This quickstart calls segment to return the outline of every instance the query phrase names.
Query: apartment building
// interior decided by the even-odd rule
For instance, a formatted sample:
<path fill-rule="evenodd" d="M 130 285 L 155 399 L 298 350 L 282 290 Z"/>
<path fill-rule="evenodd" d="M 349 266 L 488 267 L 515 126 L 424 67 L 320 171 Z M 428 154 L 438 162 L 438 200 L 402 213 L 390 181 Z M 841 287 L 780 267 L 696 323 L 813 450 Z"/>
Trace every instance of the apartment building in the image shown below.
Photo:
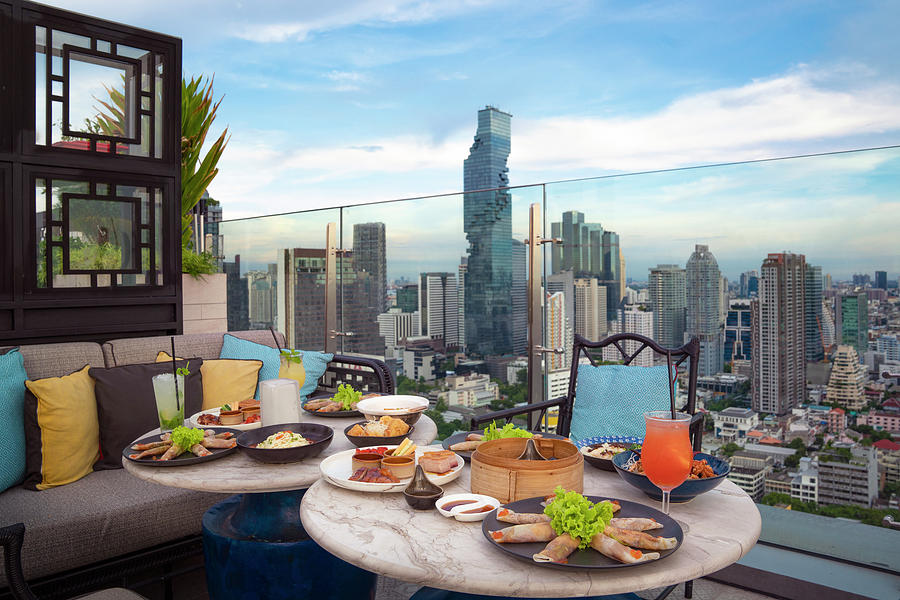
<path fill-rule="evenodd" d="M 873 500 L 877 497 L 878 489 L 878 468 L 874 448 L 853 448 L 851 457 L 849 461 L 843 462 L 836 457 L 831 457 L 831 460 L 822 460 L 826 456 L 821 454 L 818 471 L 818 502 L 822 504 L 854 504 L 864 506 L 871 506 Z"/>

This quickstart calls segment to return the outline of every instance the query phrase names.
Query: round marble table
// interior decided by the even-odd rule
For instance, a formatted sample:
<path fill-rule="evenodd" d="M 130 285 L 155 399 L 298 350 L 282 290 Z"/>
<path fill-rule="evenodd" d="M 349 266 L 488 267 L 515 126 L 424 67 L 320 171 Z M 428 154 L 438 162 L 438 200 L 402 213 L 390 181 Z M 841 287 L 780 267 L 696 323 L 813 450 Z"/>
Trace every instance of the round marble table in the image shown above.
<path fill-rule="evenodd" d="M 464 523 L 443 517 L 436 511 L 415 511 L 409 508 L 401 493 L 365 493 L 338 488 L 322 480 L 310 487 L 301 503 L 301 517 L 307 532 L 318 544 L 332 554 L 363 569 L 406 581 L 443 589 L 479 594 L 521 597 L 566 597 L 621 593 L 666 586 L 694 579 L 721 569 L 735 562 L 749 551 L 758 539 L 761 524 L 760 515 L 752 499 L 727 478 L 717 488 L 684 504 L 673 504 L 670 513 L 681 525 L 685 532 L 684 544 L 674 553 L 662 561 L 633 567 L 596 571 L 547 567 L 518 560 L 499 551 L 482 534 L 480 522 Z M 639 502 L 658 508 L 659 504 L 624 482 L 617 474 L 601 471 L 585 464 L 584 493 Z M 468 466 L 456 481 L 444 486 L 445 494 L 469 492 L 469 470 Z"/>

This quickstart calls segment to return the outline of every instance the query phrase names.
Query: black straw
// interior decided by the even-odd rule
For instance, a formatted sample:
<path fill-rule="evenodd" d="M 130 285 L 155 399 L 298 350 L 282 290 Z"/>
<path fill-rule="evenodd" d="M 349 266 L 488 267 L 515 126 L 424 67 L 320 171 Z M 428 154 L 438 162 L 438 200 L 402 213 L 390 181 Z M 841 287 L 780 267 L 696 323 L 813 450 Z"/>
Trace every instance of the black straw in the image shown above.
<path fill-rule="evenodd" d="M 675 407 L 674 380 L 672 374 L 671 352 L 666 353 L 667 358 L 668 380 L 667 382 L 669 386 L 670 398 L 670 404 L 671 416 L 672 420 L 676 420 Z"/>
<path fill-rule="evenodd" d="M 177 369 L 175 347 L 174 336 L 170 337 L 171 345 L 171 354 L 173 373 L 174 382 L 175 386 L 175 390 L 176 410 L 181 411 L 178 392 Z"/>
<path fill-rule="evenodd" d="M 273 337 L 276 347 L 279 351 L 280 352 L 282 352 L 282 349 L 277 338 L 277 336 L 274 330 L 270 325 L 269 329 Z"/>

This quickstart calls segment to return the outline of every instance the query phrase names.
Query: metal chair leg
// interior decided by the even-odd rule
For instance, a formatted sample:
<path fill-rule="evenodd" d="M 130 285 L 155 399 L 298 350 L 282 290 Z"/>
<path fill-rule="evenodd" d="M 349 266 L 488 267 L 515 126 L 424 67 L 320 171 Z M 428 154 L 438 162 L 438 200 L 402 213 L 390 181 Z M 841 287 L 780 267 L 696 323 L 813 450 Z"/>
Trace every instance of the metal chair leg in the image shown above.
<path fill-rule="evenodd" d="M 690 580 L 686 582 L 685 581 L 684 598 L 689 600 L 692 598 L 693 586 L 693 580 Z"/>
<path fill-rule="evenodd" d="M 664 589 L 656 596 L 655 600 L 662 600 L 668 597 L 671 593 L 677 586 L 677 583 L 669 586 Z"/>

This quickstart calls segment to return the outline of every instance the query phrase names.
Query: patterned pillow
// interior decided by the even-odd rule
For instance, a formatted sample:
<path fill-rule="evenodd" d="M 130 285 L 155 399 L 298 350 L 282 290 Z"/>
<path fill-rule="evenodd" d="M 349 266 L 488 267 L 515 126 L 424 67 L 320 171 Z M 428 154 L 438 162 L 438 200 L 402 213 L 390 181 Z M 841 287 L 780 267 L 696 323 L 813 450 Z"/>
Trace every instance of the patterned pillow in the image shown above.
<path fill-rule="evenodd" d="M 656 410 L 668 410 L 670 406 L 669 388 L 667 383 L 668 371 L 667 366 L 644 367 L 617 365 L 594 366 L 581 364 L 578 368 L 577 383 L 569 437 L 578 443 L 582 439 L 597 436 L 627 436 L 643 438 L 645 434 L 645 425 L 643 413 Z"/>
<path fill-rule="evenodd" d="M 219 358 L 224 359 L 255 360 L 262 361 L 263 365 L 259 372 L 258 381 L 278 378 L 280 367 L 280 352 L 275 348 L 240 338 L 224 333 L 222 349 Z M 259 399 L 259 390 L 257 385 L 254 398 Z"/>
<path fill-rule="evenodd" d="M 325 372 L 329 363 L 333 358 L 335 354 L 313 351 L 301 351 L 303 356 L 302 359 L 306 376 L 303 385 L 300 390 L 301 401 L 314 392 L 318 385 L 318 381 Z"/>
<path fill-rule="evenodd" d="M 24 419 L 24 383 L 27 377 L 24 367 L 24 359 L 16 348 L 0 354 L 0 415 L 4 415 L 0 421 L 0 492 L 22 481 L 26 471 Z"/>

